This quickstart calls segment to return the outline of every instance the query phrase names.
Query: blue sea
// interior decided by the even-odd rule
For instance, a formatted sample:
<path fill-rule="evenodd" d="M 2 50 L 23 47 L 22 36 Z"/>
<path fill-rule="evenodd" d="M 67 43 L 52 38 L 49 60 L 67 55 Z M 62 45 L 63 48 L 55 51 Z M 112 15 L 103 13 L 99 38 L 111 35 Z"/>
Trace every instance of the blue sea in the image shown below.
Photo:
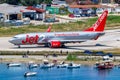
<path fill-rule="evenodd" d="M 28 66 L 24 64 L 20 67 L 7 67 L 6 63 L 0 63 L 0 80 L 120 80 L 120 68 L 116 67 L 112 68 L 114 69 L 104 70 L 98 70 L 96 69 L 92 66 L 82 66 L 79 68 L 74 69 L 60 68 L 55 68 L 57 67 L 46 69 L 42 69 L 38 67 L 39 68 L 30 69 L 27 67 Z M 24 77 L 25 72 L 29 72 L 27 71 L 34 71 L 38 73 L 36 76 L 30 77 Z"/>

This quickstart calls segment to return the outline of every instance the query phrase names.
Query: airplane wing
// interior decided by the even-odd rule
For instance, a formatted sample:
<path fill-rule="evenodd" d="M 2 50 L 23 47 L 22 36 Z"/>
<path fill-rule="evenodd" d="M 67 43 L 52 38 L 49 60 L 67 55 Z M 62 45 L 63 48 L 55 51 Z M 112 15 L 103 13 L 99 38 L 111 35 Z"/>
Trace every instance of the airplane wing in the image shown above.
<path fill-rule="evenodd" d="M 80 42 L 84 42 L 88 40 L 50 40 L 47 42 L 58 41 L 65 44 L 66 43 L 71 43 Z"/>

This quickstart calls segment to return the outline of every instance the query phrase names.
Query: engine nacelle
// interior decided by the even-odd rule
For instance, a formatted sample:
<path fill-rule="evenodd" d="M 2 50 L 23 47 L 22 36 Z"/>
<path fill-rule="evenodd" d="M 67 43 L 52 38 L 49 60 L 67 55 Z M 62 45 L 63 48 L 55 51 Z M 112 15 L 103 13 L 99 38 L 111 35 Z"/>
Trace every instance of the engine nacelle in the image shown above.
<path fill-rule="evenodd" d="M 57 48 L 61 47 L 61 42 L 59 41 L 51 41 L 49 45 L 49 47 L 53 48 Z"/>

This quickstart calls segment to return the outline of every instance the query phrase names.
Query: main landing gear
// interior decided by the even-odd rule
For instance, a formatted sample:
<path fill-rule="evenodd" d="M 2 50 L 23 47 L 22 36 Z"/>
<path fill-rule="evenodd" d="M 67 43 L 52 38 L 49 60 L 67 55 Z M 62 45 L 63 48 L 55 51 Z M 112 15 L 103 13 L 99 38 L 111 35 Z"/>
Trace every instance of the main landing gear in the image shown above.
<path fill-rule="evenodd" d="M 18 48 L 21 48 L 20 44 L 19 46 L 18 44 Z"/>
<path fill-rule="evenodd" d="M 63 44 L 62 43 L 61 48 L 65 48 L 67 47 Z"/>

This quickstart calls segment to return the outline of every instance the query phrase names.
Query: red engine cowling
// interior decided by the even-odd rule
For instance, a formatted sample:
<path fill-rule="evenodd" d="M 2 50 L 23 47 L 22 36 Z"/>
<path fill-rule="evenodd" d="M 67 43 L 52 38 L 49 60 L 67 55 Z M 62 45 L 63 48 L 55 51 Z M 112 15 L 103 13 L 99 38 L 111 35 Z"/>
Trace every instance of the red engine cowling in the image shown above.
<path fill-rule="evenodd" d="M 61 47 L 61 42 L 59 41 L 51 41 L 50 46 L 52 48 L 57 48 Z"/>

